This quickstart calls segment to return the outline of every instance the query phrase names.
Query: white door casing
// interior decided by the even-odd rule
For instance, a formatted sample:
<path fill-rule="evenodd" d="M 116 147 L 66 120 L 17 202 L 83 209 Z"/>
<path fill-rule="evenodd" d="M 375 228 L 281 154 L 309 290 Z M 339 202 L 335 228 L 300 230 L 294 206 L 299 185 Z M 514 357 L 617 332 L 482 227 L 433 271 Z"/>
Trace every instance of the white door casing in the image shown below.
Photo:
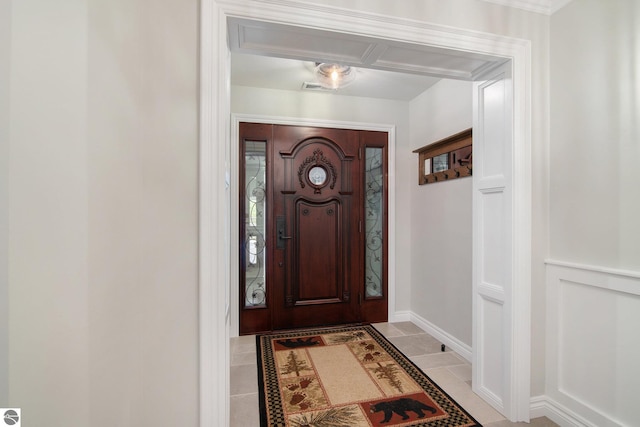
<path fill-rule="evenodd" d="M 501 204 L 502 221 L 481 222 L 482 211 L 474 208 L 474 226 L 491 227 L 500 226 L 508 245 L 508 265 L 502 273 L 508 275 L 510 285 L 501 289 L 498 283 L 487 281 L 488 286 L 476 291 L 477 246 L 474 239 L 474 363 L 484 364 L 479 370 L 474 366 L 474 389 L 512 421 L 528 421 L 530 401 L 530 292 L 531 174 L 530 63 L 531 49 L 529 41 L 362 12 L 289 0 L 267 1 L 241 0 L 201 0 L 200 99 L 200 248 L 199 252 L 200 272 L 200 426 L 227 425 L 229 417 L 229 298 L 230 228 L 229 185 L 231 175 L 230 150 L 230 52 L 227 43 L 227 18 L 232 17 L 274 22 L 349 34 L 398 40 L 415 44 L 492 55 L 511 60 L 512 113 L 504 116 L 512 130 L 511 137 L 502 140 L 503 144 L 511 143 L 511 151 L 503 156 L 503 166 L 509 166 L 510 182 L 503 181 L 511 193 Z M 489 195 L 484 208 L 492 212 L 491 188 L 497 189 L 503 184 L 486 177 L 482 187 L 474 185 L 474 192 Z M 497 355 L 502 363 L 497 367 L 488 357 Z M 486 101 L 497 86 L 483 92 Z M 482 261 L 494 263 L 495 252 Z M 477 172 L 476 150 L 474 146 L 474 176 Z M 488 227 L 480 236 L 493 236 Z M 501 274 L 491 271 L 490 279 Z M 492 239 L 482 242 L 495 246 Z M 484 353 L 478 357 L 478 346 Z M 477 126 L 474 122 L 474 140 Z"/>

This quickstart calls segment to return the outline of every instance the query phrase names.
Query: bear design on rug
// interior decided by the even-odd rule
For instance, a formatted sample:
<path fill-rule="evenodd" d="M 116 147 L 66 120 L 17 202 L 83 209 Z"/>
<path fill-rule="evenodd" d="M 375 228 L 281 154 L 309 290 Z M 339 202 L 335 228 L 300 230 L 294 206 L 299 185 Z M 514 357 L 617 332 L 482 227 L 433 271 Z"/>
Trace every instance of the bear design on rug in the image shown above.
<path fill-rule="evenodd" d="M 287 348 L 295 349 L 296 348 L 313 346 L 319 343 L 315 341 L 315 337 L 311 337 L 304 340 L 302 338 L 298 338 L 295 340 L 291 339 L 281 340 L 275 341 L 279 344 Z"/>
<path fill-rule="evenodd" d="M 407 420 L 409 417 L 407 411 L 415 412 L 419 419 L 425 416 L 424 410 L 428 411 L 434 414 L 436 413 L 436 409 L 417 400 L 408 398 L 399 398 L 401 399 L 390 401 L 377 403 L 370 406 L 371 413 L 382 411 L 384 412 L 384 418 L 380 423 L 388 423 L 391 419 L 394 412 L 401 416 L 403 420 Z"/>

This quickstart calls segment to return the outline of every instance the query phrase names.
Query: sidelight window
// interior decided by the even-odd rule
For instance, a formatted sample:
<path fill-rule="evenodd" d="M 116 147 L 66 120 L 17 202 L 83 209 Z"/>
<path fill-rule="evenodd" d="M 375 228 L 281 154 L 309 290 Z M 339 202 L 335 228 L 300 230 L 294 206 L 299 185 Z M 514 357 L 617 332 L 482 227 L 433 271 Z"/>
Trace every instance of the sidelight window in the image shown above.
<path fill-rule="evenodd" d="M 244 184 L 245 188 L 244 209 L 244 267 L 242 280 L 244 280 L 244 307 L 260 307 L 266 305 L 266 266 L 265 262 L 266 202 L 266 141 L 244 141 Z"/>
<path fill-rule="evenodd" d="M 365 154 L 365 196 L 364 200 L 365 214 L 365 293 L 366 297 L 383 297 L 383 265 L 384 256 L 383 252 L 384 236 L 384 173 L 383 148 L 375 147 L 367 147 Z"/>

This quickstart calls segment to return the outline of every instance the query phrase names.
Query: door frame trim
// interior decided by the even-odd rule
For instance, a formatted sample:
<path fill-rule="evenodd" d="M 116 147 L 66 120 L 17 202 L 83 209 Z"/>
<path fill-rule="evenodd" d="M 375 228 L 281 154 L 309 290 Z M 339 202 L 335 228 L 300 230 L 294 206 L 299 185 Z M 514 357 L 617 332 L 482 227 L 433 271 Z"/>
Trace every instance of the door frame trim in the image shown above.
<path fill-rule="evenodd" d="M 532 132 L 531 71 L 531 41 L 420 21 L 292 0 L 200 0 L 199 148 L 199 308 L 200 426 L 226 425 L 229 418 L 229 363 L 230 217 L 230 163 L 229 159 L 230 129 L 230 52 L 227 42 L 227 17 L 233 17 L 287 24 L 330 31 L 402 41 L 415 44 L 446 48 L 501 57 L 512 61 L 514 98 L 513 121 L 514 150 L 511 160 L 514 172 L 513 207 L 513 261 L 512 265 L 513 293 L 508 296 L 513 303 L 514 317 L 507 333 L 512 337 L 510 352 L 513 370 L 505 373 L 512 394 L 505 414 L 511 421 L 528 421 L 530 410 L 531 341 L 531 252 L 532 210 L 531 137 Z"/>
<path fill-rule="evenodd" d="M 230 195 L 230 255 L 229 331 L 230 337 L 237 337 L 239 333 L 239 258 L 233 255 L 239 253 L 239 173 L 241 172 L 237 166 L 239 162 L 239 123 L 242 122 L 298 126 L 376 131 L 388 132 L 388 138 L 388 236 L 387 283 L 388 317 L 389 321 L 400 321 L 395 312 L 396 289 L 395 276 L 396 269 L 395 244 L 395 166 L 396 126 L 392 124 L 387 124 L 303 118 L 272 116 L 237 113 L 231 113 L 231 143 L 229 151 L 230 175 L 229 191 Z"/>

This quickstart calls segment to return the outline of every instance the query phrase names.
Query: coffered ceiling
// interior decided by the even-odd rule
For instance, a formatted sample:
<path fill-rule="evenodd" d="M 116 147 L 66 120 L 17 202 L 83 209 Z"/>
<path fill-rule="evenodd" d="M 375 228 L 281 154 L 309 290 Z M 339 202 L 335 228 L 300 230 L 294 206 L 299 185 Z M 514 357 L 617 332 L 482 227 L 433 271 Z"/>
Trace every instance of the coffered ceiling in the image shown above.
<path fill-rule="evenodd" d="M 484 55 L 360 36 L 250 20 L 229 19 L 229 42 L 232 53 L 232 84 L 237 85 L 301 91 L 305 82 L 313 82 L 313 70 L 315 62 L 335 62 L 356 67 L 358 75 L 356 82 L 346 88 L 339 90 L 339 94 L 403 100 L 409 100 L 421 93 L 442 78 L 470 80 L 480 73 L 501 63 L 502 59 Z"/>

